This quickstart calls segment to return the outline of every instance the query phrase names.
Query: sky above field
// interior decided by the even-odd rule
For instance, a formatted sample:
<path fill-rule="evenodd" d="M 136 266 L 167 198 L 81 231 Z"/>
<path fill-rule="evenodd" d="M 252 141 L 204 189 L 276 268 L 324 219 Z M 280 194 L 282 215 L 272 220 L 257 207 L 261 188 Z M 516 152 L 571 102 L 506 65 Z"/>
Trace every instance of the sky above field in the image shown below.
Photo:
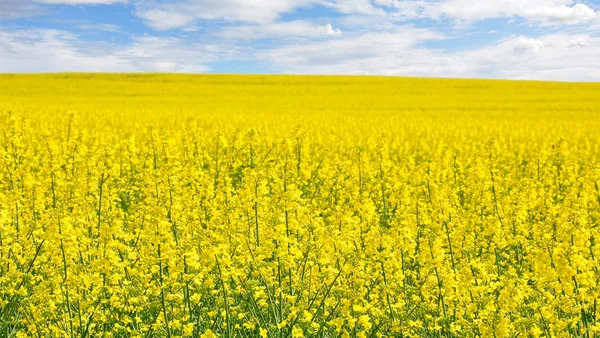
<path fill-rule="evenodd" d="M 332 74 L 366 74 L 410 76 L 564 80 L 573 81 L 600 81 L 600 1 L 542 0 L 192 0 L 0 0 L 0 72 L 61 72 L 65 71 L 245 73 Z"/>

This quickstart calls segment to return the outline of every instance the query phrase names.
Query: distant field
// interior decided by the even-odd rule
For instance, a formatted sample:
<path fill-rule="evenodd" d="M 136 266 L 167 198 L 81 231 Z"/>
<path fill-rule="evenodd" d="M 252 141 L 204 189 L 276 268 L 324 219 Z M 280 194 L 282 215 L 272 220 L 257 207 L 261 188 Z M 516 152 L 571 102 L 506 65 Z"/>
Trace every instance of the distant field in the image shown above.
<path fill-rule="evenodd" d="M 0 75 L 0 337 L 480 337 L 599 336 L 600 328 L 600 83 L 524 82 L 368 77 L 59 74 L 55 75 Z"/>

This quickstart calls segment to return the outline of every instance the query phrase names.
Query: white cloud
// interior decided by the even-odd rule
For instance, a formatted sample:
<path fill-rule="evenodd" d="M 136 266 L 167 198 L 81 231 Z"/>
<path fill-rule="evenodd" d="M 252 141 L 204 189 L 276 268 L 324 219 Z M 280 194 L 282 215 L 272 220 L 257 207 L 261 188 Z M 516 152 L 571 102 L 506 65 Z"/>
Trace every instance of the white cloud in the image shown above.
<path fill-rule="evenodd" d="M 172 29 L 181 28 L 188 26 L 196 20 L 192 15 L 188 15 L 183 11 L 170 10 L 157 8 L 158 9 L 152 9 L 139 12 L 138 15 L 140 18 L 144 19 L 148 26 L 159 31 L 163 31 Z"/>
<path fill-rule="evenodd" d="M 35 0 L 36 2 L 46 4 L 51 4 L 74 5 L 87 5 L 104 4 L 109 5 L 111 4 L 126 3 L 129 1 L 127 0 Z"/>
<path fill-rule="evenodd" d="M 252 39 L 275 38 L 286 38 L 309 37 L 315 38 L 326 37 L 333 37 L 342 35 L 342 31 L 338 28 L 334 28 L 331 24 L 321 25 L 316 25 L 310 22 L 299 20 L 290 21 L 260 25 L 248 25 L 232 26 L 224 28 L 219 34 L 219 36 L 230 39 Z"/>
<path fill-rule="evenodd" d="M 264 24 L 273 22 L 283 14 L 304 6 L 312 5 L 317 0 L 255 0 L 251 1 L 243 0 L 180 0 L 169 2 L 138 5 L 136 15 L 141 18 L 151 27 L 158 30 L 166 30 L 178 28 L 184 28 L 200 20 L 215 20 Z"/>
<path fill-rule="evenodd" d="M 374 6 L 371 0 L 326 0 L 321 3 L 326 6 L 334 9 L 339 12 L 347 14 L 353 14 L 360 13 L 358 14 L 379 15 L 385 15 L 386 13 L 384 9 Z"/>
<path fill-rule="evenodd" d="M 576 37 L 578 38 L 573 38 L 570 42 L 569 47 L 584 47 L 588 46 L 589 42 L 588 43 L 588 38 L 584 37 Z"/>
<path fill-rule="evenodd" d="M 278 66 L 283 72 L 302 73 L 365 74 L 415 74 L 426 71 L 425 69 L 420 70 L 417 62 L 411 62 L 413 67 L 405 67 L 400 70 L 398 66 L 409 60 L 426 60 L 432 52 L 424 47 L 417 47 L 421 43 L 425 41 L 444 39 L 443 35 L 434 31 L 406 26 L 402 26 L 393 31 L 385 32 L 367 33 L 356 36 L 347 36 L 339 39 L 301 44 L 291 44 L 258 54 L 260 58 L 271 64 Z"/>
<path fill-rule="evenodd" d="M 535 39 L 527 37 L 518 37 L 514 42 L 513 50 L 517 51 L 521 51 L 519 52 L 527 51 L 531 51 L 536 52 L 543 48 L 544 47 L 544 43 L 542 41 Z"/>
<path fill-rule="evenodd" d="M 407 33 L 383 34 L 368 34 L 331 41 L 283 46 L 259 55 L 267 62 L 278 66 L 281 71 L 292 73 L 331 74 L 367 74 L 446 77 L 469 77 L 558 80 L 600 80 L 600 69 L 597 64 L 600 59 L 600 38 L 584 34 L 575 36 L 567 34 L 553 34 L 535 38 L 516 36 L 504 39 L 492 44 L 470 50 L 458 52 L 448 52 L 423 47 L 418 42 L 437 38 L 435 32 L 429 32 L 429 38 L 418 40 L 414 36 L 426 36 L 425 32 L 417 33 L 411 30 Z"/>
<path fill-rule="evenodd" d="M 0 0 L 0 20 L 6 20 L 27 17 L 36 16 L 50 13 L 48 6 L 44 5 L 56 5 L 60 4 L 65 5 L 83 5 L 127 3 L 129 0 Z"/>
<path fill-rule="evenodd" d="M 489 74 L 493 77 L 498 78 L 527 79 L 556 80 L 600 80 L 600 69 L 597 64 L 600 59 L 600 37 L 583 34 L 573 35 L 562 33 L 542 35 L 534 39 L 518 36 L 505 39 L 497 43 L 471 51 L 457 54 L 458 57 L 470 60 L 484 74 Z M 527 45 L 531 48 L 522 49 L 515 48 L 524 41 L 529 41 L 523 45 Z M 572 41 L 585 41 L 585 46 L 574 46 Z"/>
<path fill-rule="evenodd" d="M 136 15 L 144 20 L 146 24 L 156 30 L 189 29 L 201 20 L 210 20 L 247 23 L 263 25 L 273 24 L 285 13 L 289 13 L 301 8 L 312 6 L 325 6 L 346 16 L 353 15 L 372 16 L 399 21 L 417 18 L 449 19 L 463 27 L 467 27 L 471 22 L 493 18 L 522 17 L 532 23 L 544 25 L 561 25 L 586 24 L 598 21 L 599 16 L 593 8 L 585 4 L 575 3 L 571 0 L 495 0 L 491 1 L 469 0 L 438 0 L 434 1 L 416 0 L 256 0 L 183 0 L 165 1 L 150 0 L 137 3 Z M 120 0 L 42 0 L 47 1 L 118 1 Z"/>
<path fill-rule="evenodd" d="M 82 24 L 84 25 L 79 25 L 78 27 L 85 30 L 96 30 L 110 32 L 118 32 L 120 29 L 118 25 L 110 24 Z"/>
<path fill-rule="evenodd" d="M 0 20 L 7 19 L 12 19 L 24 17 L 28 17 L 37 15 L 45 13 L 43 8 L 35 4 L 29 0 L 0 0 Z"/>
<path fill-rule="evenodd" d="M 0 31 L 0 44 L 4 47 L 0 52 L 0 72 L 50 72 L 73 71 L 133 71 L 134 67 L 128 62 L 109 53 L 97 54 L 89 50 L 85 51 L 80 50 L 77 39 L 73 34 L 56 30 L 41 30 L 32 29 L 16 31 Z"/>
<path fill-rule="evenodd" d="M 427 17 L 438 19 L 446 17 L 459 20 L 474 21 L 495 18 L 518 16 L 544 25 L 564 25 L 589 23 L 597 19 L 598 15 L 593 8 L 581 3 L 573 4 L 573 0 L 496 0 L 490 1 L 468 0 L 452 0 L 430 1 L 414 0 L 410 1 L 386 0 L 375 0 L 381 2 L 387 2 L 396 9 L 396 15 L 407 17 Z"/>
<path fill-rule="evenodd" d="M 531 18 L 536 19 L 545 24 L 581 24 L 590 22 L 597 18 L 597 13 L 591 8 L 584 4 L 577 4 L 571 7 L 563 5 L 556 7 L 542 7 L 538 9 L 530 9 L 527 14 Z"/>
<path fill-rule="evenodd" d="M 238 60 L 260 62 L 273 70 L 288 73 L 404 75 L 410 76 L 520 78 L 563 80 L 600 80 L 600 43 L 598 15 L 592 7 L 569 0 L 497 0 L 486 2 L 471 0 L 242 0 L 135 0 L 135 14 L 156 30 L 182 29 L 175 36 L 136 36 L 128 43 L 118 45 L 107 41 L 88 41 L 70 32 L 47 29 L 7 30 L 0 24 L 0 72 L 109 71 L 207 72 L 211 63 Z M 514 19 L 528 24 L 512 27 L 523 30 L 521 34 L 507 37 L 491 27 L 481 32 L 455 30 L 445 34 L 435 28 L 421 28 L 400 24 L 403 20 L 423 17 L 442 20 L 436 27 L 448 27 L 448 23 L 465 27 L 472 22 L 491 18 Z M 46 4 L 119 3 L 127 0 L 26 0 L 0 0 L 4 17 L 17 18 L 47 10 L 52 13 L 54 7 Z M 284 14 L 307 7 L 321 5 L 344 14 L 330 18 L 322 16 L 304 20 L 283 21 Z M 80 29 L 126 32 L 126 27 L 94 22 L 70 21 L 69 25 Z M 463 45 L 468 35 L 486 39 L 485 45 Z M 453 48 L 453 38 L 462 38 L 460 48 Z M 435 45 L 444 45 L 446 49 L 435 49 Z M 255 43 L 257 39 L 269 39 L 260 43 Z M 438 40 L 448 40 L 442 43 L 433 43 Z M 202 20 L 214 20 L 210 24 Z"/>
<path fill-rule="evenodd" d="M 146 36 L 134 38 L 133 42 L 124 46 L 117 46 L 100 42 L 81 41 L 77 36 L 67 32 L 57 30 L 35 29 L 12 31 L 4 31 L 0 28 L 0 72 L 137 72 L 141 71 L 164 72 L 205 72 L 209 70 L 207 63 L 217 60 L 225 60 L 233 58 L 238 51 L 236 48 L 223 47 L 216 45 L 189 44 L 175 38 L 165 38 Z"/>
<path fill-rule="evenodd" d="M 196 73 L 210 71 L 206 63 L 219 60 L 228 60 L 237 57 L 239 52 L 237 48 L 225 47 L 217 45 L 206 45 L 195 43 L 186 43 L 179 39 L 175 38 L 170 38 L 147 36 L 135 38 L 133 43 L 125 48 L 118 50 L 115 54 L 132 64 L 139 71 L 178 72 L 183 72 Z"/>

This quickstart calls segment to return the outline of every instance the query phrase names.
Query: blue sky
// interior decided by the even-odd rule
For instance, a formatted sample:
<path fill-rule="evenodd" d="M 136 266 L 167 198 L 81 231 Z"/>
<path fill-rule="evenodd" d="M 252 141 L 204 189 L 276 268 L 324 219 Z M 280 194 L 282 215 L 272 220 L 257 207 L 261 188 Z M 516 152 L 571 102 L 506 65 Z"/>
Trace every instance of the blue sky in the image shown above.
<path fill-rule="evenodd" d="M 168 72 L 215 73 L 351 74 L 586 81 L 600 81 L 600 1 L 544 0 L 223 0 L 0 0 L 0 72 Z"/>

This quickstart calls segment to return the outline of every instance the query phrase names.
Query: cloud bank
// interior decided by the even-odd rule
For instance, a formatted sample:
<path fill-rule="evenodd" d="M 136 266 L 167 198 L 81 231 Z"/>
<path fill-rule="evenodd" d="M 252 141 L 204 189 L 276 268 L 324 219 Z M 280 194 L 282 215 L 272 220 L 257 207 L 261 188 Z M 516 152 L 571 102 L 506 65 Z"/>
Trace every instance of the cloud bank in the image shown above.
<path fill-rule="evenodd" d="M 261 72 L 315 74 L 356 74 L 558 80 L 577 81 L 600 81 L 600 25 L 599 4 L 566 0 L 495 0 L 486 2 L 471 0 L 223 0 L 2 0 L 0 6 L 0 72 L 108 71 L 113 72 L 228 72 L 228 65 L 248 64 Z M 98 9 L 128 13 L 128 19 L 113 22 L 58 16 L 66 8 L 90 12 Z"/>

